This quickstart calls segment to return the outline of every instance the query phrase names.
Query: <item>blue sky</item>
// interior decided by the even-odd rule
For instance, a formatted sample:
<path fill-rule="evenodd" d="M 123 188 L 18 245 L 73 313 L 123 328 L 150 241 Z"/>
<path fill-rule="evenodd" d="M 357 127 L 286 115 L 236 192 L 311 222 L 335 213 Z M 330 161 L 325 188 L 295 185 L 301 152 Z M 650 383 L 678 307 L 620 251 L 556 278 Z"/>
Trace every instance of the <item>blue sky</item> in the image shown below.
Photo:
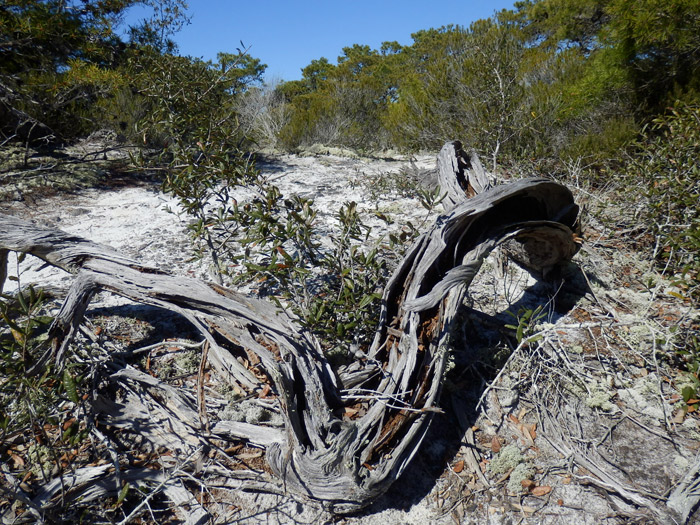
<path fill-rule="evenodd" d="M 342 1 L 246 0 L 189 0 L 191 23 L 175 36 L 181 54 L 215 60 L 218 51 L 233 52 L 240 47 L 240 41 L 250 48 L 249 53 L 268 65 L 266 79 L 294 80 L 301 78 L 301 69 L 314 60 L 324 56 L 334 63 L 344 47 L 362 43 L 376 49 L 385 41 L 397 41 L 404 45 L 412 43 L 410 34 L 422 29 L 435 28 L 450 24 L 468 26 L 472 21 L 490 16 L 503 8 L 512 8 L 514 0 L 475 1 L 471 0 L 346 0 Z M 142 13 L 132 10 L 126 17 L 126 23 L 133 23 L 144 17 Z"/>

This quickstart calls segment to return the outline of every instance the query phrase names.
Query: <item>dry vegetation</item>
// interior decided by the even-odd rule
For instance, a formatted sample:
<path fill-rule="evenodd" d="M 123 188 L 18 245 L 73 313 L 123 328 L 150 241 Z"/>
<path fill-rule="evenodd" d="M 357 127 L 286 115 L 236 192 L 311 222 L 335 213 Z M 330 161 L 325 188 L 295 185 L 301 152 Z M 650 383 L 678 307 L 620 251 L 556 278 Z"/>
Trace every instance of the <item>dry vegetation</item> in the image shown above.
<path fill-rule="evenodd" d="M 697 341 L 700 319 L 682 280 L 659 267 L 648 252 L 638 250 L 639 240 L 621 230 L 628 221 L 612 189 L 573 187 L 577 203 L 584 206 L 584 246 L 560 275 L 542 283 L 502 257 L 491 256 L 472 286 L 450 340 L 444 392 L 429 433 L 411 467 L 390 491 L 363 514 L 339 519 L 307 502 L 300 508 L 287 498 L 245 496 L 243 486 L 283 495 L 285 488 L 272 476 L 261 446 L 273 440 L 280 418 L 268 391 L 245 396 L 210 366 L 194 328 L 181 319 L 148 307 L 120 307 L 90 311 L 67 355 L 66 367 L 60 374 L 25 375 L 18 356 L 25 351 L 40 356 L 43 335 L 59 298 L 15 294 L 13 284 L 4 288 L 15 297 L 2 304 L 18 329 L 3 331 L 2 513 L 4 522 L 143 522 L 319 522 L 372 523 L 386 521 L 457 523 L 483 522 L 566 523 L 683 522 L 686 509 L 678 498 L 670 509 L 669 498 L 697 481 L 700 422 L 698 418 Z M 226 432 L 230 422 L 267 425 L 271 430 L 255 444 Z M 240 363 L 256 375 L 255 355 Z"/>

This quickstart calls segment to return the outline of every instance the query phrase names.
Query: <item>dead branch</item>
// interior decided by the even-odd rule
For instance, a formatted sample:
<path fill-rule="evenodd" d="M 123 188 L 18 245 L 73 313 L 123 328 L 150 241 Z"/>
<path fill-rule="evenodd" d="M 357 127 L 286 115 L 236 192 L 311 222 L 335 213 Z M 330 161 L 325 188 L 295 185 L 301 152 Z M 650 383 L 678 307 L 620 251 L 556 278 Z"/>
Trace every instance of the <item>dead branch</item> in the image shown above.
<path fill-rule="evenodd" d="M 333 371 L 314 336 L 298 327 L 294 320 L 267 302 L 254 299 L 215 284 L 174 276 L 126 258 L 112 249 L 55 229 L 45 228 L 12 216 L 0 215 L 0 249 L 31 254 L 76 276 L 49 333 L 54 345 L 46 357 L 60 367 L 94 293 L 102 290 L 180 314 L 194 325 L 208 344 L 208 360 L 222 379 L 250 396 L 271 398 L 283 419 L 283 428 L 262 424 L 212 422 L 211 433 L 243 439 L 266 448 L 266 462 L 288 491 L 320 502 L 336 513 L 353 512 L 371 503 L 401 475 L 421 445 L 439 401 L 447 354 L 447 336 L 468 287 L 491 250 L 506 242 L 519 246 L 520 264 L 548 267 L 571 257 L 577 249 L 573 233 L 578 211 L 568 188 L 545 179 L 527 179 L 488 189 L 488 178 L 475 155 L 465 157 L 453 142 L 441 151 L 440 170 L 468 181 L 446 189 L 455 206 L 418 239 L 394 273 L 384 290 L 379 326 L 370 349 L 349 365 Z M 125 387 L 128 394 L 120 401 L 101 399 L 98 411 L 114 426 L 130 424 L 155 442 L 170 439 L 169 445 L 188 455 L 201 444 L 206 431 L 195 396 L 185 396 L 158 380 L 129 367 L 115 370 L 109 379 Z M 260 475 L 248 479 L 254 484 L 270 486 L 270 480 Z M 256 374 L 245 363 L 256 362 Z M 547 242 L 541 242 L 540 232 L 547 234 Z"/>

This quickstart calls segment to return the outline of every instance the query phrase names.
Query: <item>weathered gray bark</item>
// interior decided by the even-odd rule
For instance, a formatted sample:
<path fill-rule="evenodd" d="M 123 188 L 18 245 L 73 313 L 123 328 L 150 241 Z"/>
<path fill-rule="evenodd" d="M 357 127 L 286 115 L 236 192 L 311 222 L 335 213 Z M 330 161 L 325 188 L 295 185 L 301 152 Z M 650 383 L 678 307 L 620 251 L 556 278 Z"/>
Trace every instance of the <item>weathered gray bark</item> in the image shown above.
<path fill-rule="evenodd" d="M 691 465 L 688 471 L 678 483 L 669 496 L 667 505 L 681 516 L 682 522 L 686 523 L 700 502 L 700 455 L 698 455 Z"/>
<path fill-rule="evenodd" d="M 488 174 L 484 168 L 475 152 L 464 152 L 462 144 L 458 141 L 445 143 L 438 156 L 438 183 L 442 191 L 446 192 L 444 203 L 445 208 L 449 210 L 462 203 L 468 198 L 485 191 L 493 186 Z"/>
<path fill-rule="evenodd" d="M 10 216 L 0 215 L 0 249 L 30 253 L 77 276 L 50 332 L 54 343 L 51 357 L 61 366 L 70 341 L 80 324 L 91 297 L 97 290 L 106 290 L 141 303 L 158 306 L 179 313 L 192 322 L 209 344 L 208 360 L 225 379 L 249 394 L 270 388 L 284 421 L 284 429 L 230 422 L 211 428 L 213 433 L 247 439 L 266 448 L 266 459 L 274 473 L 284 481 L 284 489 L 321 502 L 337 513 L 353 512 L 371 503 L 399 477 L 417 451 L 438 406 L 446 358 L 446 340 L 467 288 L 490 251 L 505 241 L 519 245 L 523 265 L 545 258 L 548 266 L 570 258 L 576 250 L 573 233 L 578 209 L 568 188 L 545 179 L 522 180 L 486 190 L 488 178 L 474 155 L 466 162 L 452 142 L 441 151 L 441 169 L 460 171 L 476 195 L 468 199 L 462 184 L 447 190 L 456 206 L 417 240 L 393 275 L 384 291 L 378 331 L 369 350 L 350 365 L 333 371 L 315 338 L 268 302 L 253 299 L 214 284 L 173 276 L 130 260 L 111 249 L 58 230 L 44 228 Z M 192 401 L 172 392 L 162 396 L 172 404 L 171 411 L 179 416 L 180 431 L 196 443 L 204 427 Z M 153 378 L 134 370 L 117 372 L 111 378 L 153 390 L 169 388 Z M 540 231 L 554 232 L 549 249 L 536 242 L 533 250 L 532 235 Z M 253 374 L 244 364 L 254 355 L 262 374 Z"/>

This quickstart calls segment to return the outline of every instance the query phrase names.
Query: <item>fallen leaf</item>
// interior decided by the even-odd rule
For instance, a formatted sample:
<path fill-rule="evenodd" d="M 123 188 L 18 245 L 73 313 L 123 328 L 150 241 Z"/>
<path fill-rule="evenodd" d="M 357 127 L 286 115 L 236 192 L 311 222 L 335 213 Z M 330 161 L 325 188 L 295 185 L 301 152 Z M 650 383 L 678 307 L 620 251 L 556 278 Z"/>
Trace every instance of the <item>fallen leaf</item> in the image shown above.
<path fill-rule="evenodd" d="M 507 480 L 510 476 L 514 469 L 515 468 L 510 468 L 502 477 L 497 480 L 496 484 L 499 484 Z"/>
<path fill-rule="evenodd" d="M 537 435 L 536 432 L 536 423 L 532 423 L 534 424 L 526 425 L 527 431 L 528 429 L 529 434 L 533 441 L 535 440 Z"/>
<path fill-rule="evenodd" d="M 242 444 L 238 444 L 224 450 L 225 453 L 230 455 L 234 454 L 243 448 L 245 446 Z"/>
<path fill-rule="evenodd" d="M 508 416 L 511 421 L 516 424 L 516 425 L 520 423 L 520 421 L 515 415 L 511 414 L 508 415 L 510 416 Z"/>
<path fill-rule="evenodd" d="M 494 453 L 496 453 L 500 452 L 501 448 L 501 444 L 499 439 L 498 436 L 494 436 L 491 441 L 491 448 Z"/>
<path fill-rule="evenodd" d="M 528 446 L 534 446 L 534 441 L 531 437 L 529 430 L 528 425 L 524 424 L 517 425 L 517 428 L 520 433 L 523 443 Z"/>
<path fill-rule="evenodd" d="M 453 469 L 454 472 L 459 474 L 460 473 L 463 471 L 465 462 L 463 461 L 465 460 L 461 460 L 454 464 Z"/>
<path fill-rule="evenodd" d="M 528 506 L 522 505 L 515 503 L 511 503 L 511 504 L 515 509 L 527 514 L 532 514 L 536 512 L 536 509 Z"/>
<path fill-rule="evenodd" d="M 561 498 L 557 500 L 557 504 L 560 506 L 563 506 L 564 502 Z"/>
<path fill-rule="evenodd" d="M 686 414 L 685 410 L 681 408 L 681 409 L 677 410 L 673 417 L 673 422 L 677 424 L 679 424 L 683 423 Z"/>
<path fill-rule="evenodd" d="M 15 468 L 21 468 L 25 466 L 25 462 L 22 457 L 19 456 L 14 454 L 10 454 L 10 456 L 13 461 L 15 465 Z"/>
<path fill-rule="evenodd" d="M 545 495 L 550 493 L 552 491 L 552 487 L 550 486 L 538 486 L 532 489 L 532 494 L 537 497 L 541 497 Z"/>
<path fill-rule="evenodd" d="M 521 485 L 524 489 L 528 490 L 532 490 L 536 487 L 536 483 L 532 480 L 528 479 L 523 479 L 525 480 L 521 480 Z"/>
<path fill-rule="evenodd" d="M 562 482 L 564 485 L 568 485 L 570 484 L 572 480 L 571 476 L 569 476 L 567 475 L 562 481 Z"/>
<path fill-rule="evenodd" d="M 264 387 L 263 385 L 262 390 L 259 395 L 259 398 L 263 399 L 267 397 L 271 390 L 269 384 L 264 384 Z"/>

